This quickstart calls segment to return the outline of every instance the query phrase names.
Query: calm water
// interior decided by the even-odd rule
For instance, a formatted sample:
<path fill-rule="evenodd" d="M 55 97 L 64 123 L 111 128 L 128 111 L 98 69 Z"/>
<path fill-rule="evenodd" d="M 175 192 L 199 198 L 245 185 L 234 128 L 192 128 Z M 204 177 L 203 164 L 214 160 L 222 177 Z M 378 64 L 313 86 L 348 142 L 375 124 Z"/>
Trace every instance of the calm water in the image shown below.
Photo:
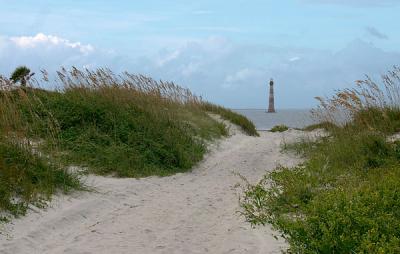
<path fill-rule="evenodd" d="M 276 125 L 283 124 L 290 127 L 297 128 L 301 128 L 316 122 L 311 118 L 310 110 L 306 109 L 287 109 L 277 110 L 277 113 L 266 113 L 265 109 L 235 109 L 235 111 L 244 115 L 251 120 L 252 120 L 258 130 L 265 130 L 270 129 Z"/>

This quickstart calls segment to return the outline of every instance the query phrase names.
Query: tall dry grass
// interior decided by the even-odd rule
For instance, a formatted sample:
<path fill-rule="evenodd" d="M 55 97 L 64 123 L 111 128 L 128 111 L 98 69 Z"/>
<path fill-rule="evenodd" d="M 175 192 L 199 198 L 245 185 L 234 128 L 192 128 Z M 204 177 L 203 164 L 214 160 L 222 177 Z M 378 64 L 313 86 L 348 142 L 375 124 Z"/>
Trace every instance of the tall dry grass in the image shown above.
<path fill-rule="evenodd" d="M 30 204 L 49 199 L 55 191 L 81 187 L 77 176 L 64 169 L 70 166 L 79 166 L 88 172 L 121 177 L 140 177 L 152 175 L 168 175 L 189 170 L 202 159 L 207 149 L 207 142 L 228 134 L 226 126 L 216 121 L 208 115 L 208 111 L 222 114 L 227 119 L 239 124 L 244 123 L 241 128 L 255 130 L 244 117 L 221 107 L 204 102 L 187 89 L 178 86 L 171 82 L 158 81 L 142 75 L 134 75 L 126 72 L 118 75 L 107 69 L 85 70 L 63 68 L 57 72 L 53 81 L 45 70 L 38 79 L 31 78 L 26 86 L 20 86 L 3 77 L 0 80 L 0 210 L 6 210 L 16 215 L 23 213 Z M 56 87 L 56 90 L 47 90 L 40 87 Z"/>
<path fill-rule="evenodd" d="M 52 155 L 69 164 L 76 164 L 89 169 L 89 171 L 102 174 L 112 174 L 122 177 L 136 177 L 152 175 L 167 175 L 188 170 L 203 157 L 206 150 L 205 142 L 228 133 L 224 125 L 213 120 L 202 108 L 202 102 L 187 89 L 181 88 L 173 83 L 154 80 L 145 76 L 126 73 L 116 75 L 108 69 L 100 69 L 93 71 L 73 68 L 69 70 L 63 69 L 57 73 L 57 82 L 58 90 L 52 91 L 33 89 L 29 92 L 40 99 L 40 104 L 35 104 L 32 108 L 40 108 L 42 104 L 49 111 L 41 111 L 40 118 L 54 118 L 59 131 L 57 138 L 64 153 Z M 35 125 L 37 134 L 45 139 L 47 134 L 47 125 Z M 43 82 L 51 82 L 44 71 Z"/>
<path fill-rule="evenodd" d="M 32 79 L 28 87 L 15 89 L 10 87 L 4 90 L 13 90 L 10 94 L 22 93 L 15 102 L 6 103 L 17 107 L 22 113 L 23 123 L 29 126 L 29 130 L 21 135 L 27 135 L 32 139 L 45 139 L 42 149 L 65 164 L 76 164 L 89 168 L 94 172 L 104 174 L 114 174 L 118 176 L 129 176 L 166 175 L 187 170 L 201 159 L 206 150 L 206 141 L 228 134 L 224 124 L 216 122 L 206 113 L 210 111 L 222 114 L 224 118 L 239 124 L 245 129 L 253 128 L 253 134 L 256 133 L 254 126 L 242 116 L 221 107 L 204 102 L 187 89 L 178 86 L 171 82 L 158 81 L 142 75 L 134 75 L 126 72 L 118 75 L 107 69 L 84 70 L 74 69 L 62 69 L 57 73 L 56 82 L 57 90 L 51 91 L 36 88 L 54 86 L 46 71 L 42 71 L 41 81 Z M 51 146 L 56 146 L 61 149 L 55 149 Z M 26 96 L 27 100 L 21 98 Z"/>
<path fill-rule="evenodd" d="M 21 88 L 6 78 L 0 76 L 0 211 L 4 211 L 2 219 L 6 219 L 8 214 L 17 216 L 25 213 L 30 204 L 42 206 L 44 201 L 49 200 L 54 192 L 61 190 L 66 192 L 72 189 L 76 189 L 81 187 L 77 176 L 67 172 L 65 168 L 51 160 L 38 150 L 41 140 L 31 138 L 35 128 L 34 126 L 45 120 L 47 128 L 47 139 L 56 140 L 56 130 L 53 119 L 44 119 L 38 116 L 38 112 L 32 107 L 21 108 L 21 105 L 39 105 L 40 100 L 37 97 L 29 95 L 28 88 Z M 51 142 L 53 151 L 57 149 L 54 145 L 58 142 Z"/>
<path fill-rule="evenodd" d="M 354 88 L 339 90 L 331 97 L 327 98 L 321 97 L 315 97 L 319 102 L 319 106 L 312 111 L 315 117 L 322 122 L 332 123 L 336 125 L 345 125 L 350 122 L 355 122 L 361 126 L 372 130 L 378 128 L 386 132 L 393 132 L 400 131 L 396 117 L 397 113 L 400 109 L 400 68 L 395 66 L 393 69 L 382 75 L 380 83 L 368 76 L 363 80 L 356 80 Z"/>
<path fill-rule="evenodd" d="M 72 89 L 85 90 L 85 89 L 103 91 L 112 94 L 110 88 L 114 88 L 114 92 L 123 89 L 131 96 L 135 96 L 135 100 L 142 100 L 137 104 L 142 104 L 149 108 L 155 107 L 156 111 L 159 109 L 159 103 L 165 103 L 169 105 L 181 105 L 199 110 L 215 113 L 220 115 L 224 118 L 241 127 L 246 134 L 257 136 L 258 134 L 253 123 L 241 115 L 223 107 L 204 101 L 199 97 L 193 94 L 190 90 L 179 86 L 172 82 L 158 81 L 146 76 L 132 74 L 125 72 L 120 75 L 115 75 L 111 70 L 102 68 L 93 71 L 87 70 L 81 70 L 74 68 L 69 71 L 63 69 L 57 73 L 59 80 L 58 84 L 62 91 L 67 91 Z M 152 103 L 145 103 L 142 99 L 148 100 L 149 98 L 153 99 Z M 43 80 L 48 80 L 46 72 L 42 72 L 44 76 Z"/>
<path fill-rule="evenodd" d="M 400 141 L 389 135 L 400 131 L 400 69 L 396 67 L 384 75 L 381 82 L 376 82 L 370 78 L 356 82 L 356 87 L 339 91 L 331 98 L 318 98 L 321 104 L 315 112 L 322 123 L 311 128 L 322 127 L 328 129 L 327 136 L 316 141 L 306 140 L 286 147 L 307 158 L 304 164 L 294 168 L 279 168 L 267 175 L 256 185 L 248 184 L 245 188 L 241 204 L 243 213 L 251 224 L 272 224 L 290 244 L 289 253 L 400 253 Z M 338 115 L 347 117 L 344 122 Z"/>

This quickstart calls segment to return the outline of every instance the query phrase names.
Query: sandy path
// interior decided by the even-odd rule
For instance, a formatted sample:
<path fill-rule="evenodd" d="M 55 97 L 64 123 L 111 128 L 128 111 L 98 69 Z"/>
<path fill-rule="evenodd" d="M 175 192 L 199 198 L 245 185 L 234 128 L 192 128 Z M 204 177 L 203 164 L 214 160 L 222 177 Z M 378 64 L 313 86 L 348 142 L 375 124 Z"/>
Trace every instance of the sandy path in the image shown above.
<path fill-rule="evenodd" d="M 6 226 L 0 238 L 0 253 L 75 253 L 183 253 L 280 253 L 281 246 L 286 246 L 282 240 L 276 240 L 268 227 L 252 229 L 237 212 L 239 208 L 236 184 L 241 180 L 232 173 L 237 172 L 247 177 L 252 181 L 258 180 L 267 170 L 273 169 L 277 164 L 292 165 L 298 162 L 295 158 L 280 153 L 280 145 L 283 139 L 287 142 L 301 136 L 302 132 L 291 130 L 283 134 L 277 133 L 262 132 L 259 138 L 249 137 L 237 132 L 232 136 L 214 145 L 204 161 L 191 172 L 163 178 L 153 177 L 142 179 L 118 179 L 94 176 L 88 177 L 87 182 L 98 190 L 98 193 L 76 193 L 71 196 L 57 197 L 46 211 L 31 212 L 28 216 L 21 218 Z"/>

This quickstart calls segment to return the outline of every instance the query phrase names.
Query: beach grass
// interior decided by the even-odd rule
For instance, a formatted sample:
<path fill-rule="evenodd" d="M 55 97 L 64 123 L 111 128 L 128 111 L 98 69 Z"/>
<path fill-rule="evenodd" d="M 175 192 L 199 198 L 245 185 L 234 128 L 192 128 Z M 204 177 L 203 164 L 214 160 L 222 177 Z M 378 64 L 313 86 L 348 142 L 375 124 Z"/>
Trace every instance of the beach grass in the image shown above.
<path fill-rule="evenodd" d="M 59 129 L 58 140 L 63 152 L 60 157 L 63 163 L 78 165 L 93 173 L 121 177 L 143 177 L 153 175 L 163 176 L 186 171 L 202 159 L 207 149 L 206 142 L 227 135 L 227 130 L 225 126 L 211 118 L 201 107 L 201 103 L 196 96 L 192 95 L 189 90 L 180 88 L 172 83 L 157 82 L 147 77 L 127 74 L 118 77 L 108 70 L 102 69 L 95 72 L 82 71 L 76 69 L 70 72 L 64 71 L 60 78 L 63 82 L 63 89 L 57 92 L 35 91 L 35 96 L 39 97 L 42 104 L 46 107 L 57 122 Z M 46 136 L 46 128 L 38 129 L 38 133 Z"/>
<path fill-rule="evenodd" d="M 250 223 L 254 225 L 270 223 L 280 232 L 290 245 L 289 253 L 400 253 L 400 142 L 391 136 L 400 131 L 399 127 L 400 111 L 398 97 L 400 82 L 399 78 L 400 70 L 396 68 L 383 77 L 382 84 L 378 84 L 369 79 L 357 82 L 356 88 L 340 91 L 332 98 L 321 101 L 321 107 L 316 111 L 321 118 L 321 124 L 306 129 L 325 128 L 329 135 L 314 141 L 308 139 L 285 148 L 296 151 L 306 159 L 305 163 L 294 168 L 280 167 L 263 178 L 258 184 L 246 186 L 241 202 L 242 212 Z M 348 122 L 334 122 L 334 116 L 338 110 L 349 116 Z"/>
<path fill-rule="evenodd" d="M 221 106 L 206 102 L 207 103 L 202 103 L 201 107 L 202 105 L 203 110 L 214 113 L 219 115 L 224 119 L 229 121 L 237 125 L 242 128 L 243 131 L 247 134 L 251 136 L 259 136 L 259 134 L 256 129 L 254 123 L 244 116 L 231 110 Z"/>
<path fill-rule="evenodd" d="M 309 125 L 303 128 L 302 129 L 302 130 L 307 131 L 311 131 L 319 129 L 323 129 L 327 131 L 329 131 L 333 130 L 337 128 L 337 125 L 331 122 L 327 121 L 325 121 L 318 123 Z"/>
<path fill-rule="evenodd" d="M 15 216 L 24 215 L 30 204 L 39 206 L 47 200 L 57 191 L 61 191 L 65 193 L 75 189 L 79 189 L 82 187 L 77 176 L 69 173 L 62 167 L 52 164 L 46 160 L 32 153 L 29 146 L 23 145 L 1 137 L 0 142 L 0 211 L 6 211 Z"/>
<path fill-rule="evenodd" d="M 165 176 L 189 170 L 202 159 L 207 151 L 207 143 L 229 134 L 226 125 L 212 118 L 209 113 L 222 113 L 223 117 L 235 123 L 241 122 L 243 128 L 253 125 L 253 136 L 256 132 L 253 124 L 245 118 L 222 107 L 203 102 L 188 90 L 169 82 L 156 81 L 148 77 L 126 73 L 117 75 L 106 69 L 99 69 L 94 71 L 73 69 L 62 69 L 57 76 L 58 90 L 45 90 L 38 87 L 49 87 L 54 84 L 50 82 L 45 71 L 41 81 L 32 81 L 25 86 L 19 86 L 5 78 L 1 79 L 0 126 L 0 158 L 1 200 L 0 209 L 15 214 L 22 214 L 28 205 L 43 200 L 49 200 L 52 194 L 59 190 L 81 189 L 78 176 L 66 169 L 72 166 L 80 168 L 82 172 L 119 177 L 128 177 Z"/>
<path fill-rule="evenodd" d="M 38 150 L 41 140 L 30 138 L 39 122 L 46 121 L 47 131 L 47 139 L 52 140 L 55 145 L 54 126 L 54 122 L 46 118 L 40 118 L 34 111 L 32 107 L 22 107 L 22 105 L 29 105 L 37 103 L 37 98 L 29 97 L 26 88 L 16 88 L 9 80 L 1 78 L 0 81 L 1 86 L 0 97 L 0 204 L 1 220 L 7 220 L 10 216 L 17 216 L 25 214 L 30 205 L 43 207 L 53 194 L 60 191 L 65 193 L 72 190 L 83 189 L 78 176 L 70 172 L 63 166 L 50 158 L 45 154 Z M 50 148 L 56 152 L 57 146 L 54 145 Z"/>
<path fill-rule="evenodd" d="M 288 130 L 289 128 L 288 126 L 284 125 L 278 125 L 274 126 L 273 128 L 271 128 L 270 132 L 284 132 Z"/>

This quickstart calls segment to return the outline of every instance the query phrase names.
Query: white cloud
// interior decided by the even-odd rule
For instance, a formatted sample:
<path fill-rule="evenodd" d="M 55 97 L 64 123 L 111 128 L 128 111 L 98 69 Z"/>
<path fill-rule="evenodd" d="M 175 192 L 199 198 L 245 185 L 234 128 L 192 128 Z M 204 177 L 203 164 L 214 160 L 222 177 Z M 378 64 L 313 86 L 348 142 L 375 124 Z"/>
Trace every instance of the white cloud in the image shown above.
<path fill-rule="evenodd" d="M 184 77 L 189 77 L 200 71 L 201 67 L 201 63 L 191 62 L 190 63 L 184 66 L 183 67 L 182 72 L 181 72 Z"/>
<path fill-rule="evenodd" d="M 229 75 L 225 78 L 225 82 L 227 83 L 231 83 L 242 82 L 247 80 L 255 76 L 256 76 L 260 75 L 260 71 L 251 69 L 249 68 L 246 68 L 242 69 L 233 74 Z"/>
<path fill-rule="evenodd" d="M 64 47 L 68 47 L 74 49 L 78 49 L 82 53 L 87 54 L 95 50 L 92 45 L 88 44 L 85 45 L 80 42 L 70 42 L 69 40 L 59 37 L 52 35 L 46 35 L 42 33 L 38 33 L 37 35 L 33 36 L 29 36 L 11 37 L 10 40 L 11 41 L 21 48 L 31 48 L 50 47 L 55 46 Z"/>
<path fill-rule="evenodd" d="M 157 79 L 170 80 L 188 87 L 198 94 L 209 100 L 232 107 L 261 107 L 266 104 L 267 84 L 270 78 L 274 78 L 276 82 L 276 101 L 278 107 L 306 107 L 314 104 L 313 96 L 328 94 L 336 89 L 347 87 L 355 80 L 363 78 L 364 74 L 378 75 L 389 69 L 394 65 L 400 65 L 400 52 L 387 52 L 361 40 L 355 40 L 342 49 L 336 51 L 249 44 L 240 44 L 221 37 L 212 37 L 201 40 L 197 39 L 189 39 L 185 42 L 168 44 L 168 48 L 164 48 L 157 53 L 146 53 L 142 56 L 134 55 L 129 55 L 125 52 L 96 49 L 82 50 L 82 43 L 74 42 L 56 36 L 40 35 L 14 38 L 6 37 L 0 37 L 0 59 L 6 59 L 0 62 L 0 74 L 9 75 L 14 68 L 19 65 L 26 65 L 36 72 L 41 68 L 45 68 L 51 73 L 63 66 L 68 67 L 72 66 L 93 68 L 102 67 L 108 67 L 116 72 L 125 71 L 150 75 Z"/>
<path fill-rule="evenodd" d="M 54 73 L 62 67 L 66 67 L 75 66 L 80 68 L 89 67 L 95 68 L 106 65 L 112 67 L 120 66 L 117 63 L 122 61 L 122 57 L 116 57 L 116 54 L 94 48 L 92 45 L 79 42 L 75 42 L 58 36 L 39 33 L 33 36 L 28 36 L 12 37 L 0 36 L 0 60 L 0 74 L 7 76 L 18 66 L 25 65 L 38 74 L 40 69 L 46 69 L 50 73 Z"/>
<path fill-rule="evenodd" d="M 259 69 L 243 68 L 238 71 L 233 73 L 234 74 L 229 74 L 226 76 L 222 85 L 223 88 L 234 89 L 241 89 L 244 87 L 254 91 L 257 91 L 257 87 L 261 87 L 264 82 L 260 81 L 266 79 L 266 70 Z"/>
<path fill-rule="evenodd" d="M 173 61 L 173 60 L 178 58 L 180 54 L 180 52 L 179 50 L 175 50 L 175 51 L 165 54 L 167 55 L 159 56 L 156 60 L 156 61 L 158 67 L 162 67 L 163 66 L 169 62 Z"/>
<path fill-rule="evenodd" d="M 296 56 L 297 57 L 293 57 L 288 60 L 291 62 L 295 62 L 301 60 L 301 58 Z"/>
<path fill-rule="evenodd" d="M 273 77 L 276 81 L 277 105 L 281 107 L 309 107 L 315 104 L 314 97 L 331 93 L 336 89 L 348 87 L 353 81 L 363 78 L 366 73 L 376 77 L 400 62 L 400 53 L 384 51 L 369 43 L 359 40 L 355 40 L 336 52 L 325 50 L 283 47 L 275 47 L 264 45 L 238 44 L 222 38 L 211 38 L 203 40 L 189 41 L 183 46 L 179 47 L 179 56 L 161 66 L 148 57 L 146 71 L 158 79 L 175 80 L 179 84 L 186 85 L 195 92 L 210 100 L 232 107 L 261 107 L 266 104 L 267 82 Z"/>

